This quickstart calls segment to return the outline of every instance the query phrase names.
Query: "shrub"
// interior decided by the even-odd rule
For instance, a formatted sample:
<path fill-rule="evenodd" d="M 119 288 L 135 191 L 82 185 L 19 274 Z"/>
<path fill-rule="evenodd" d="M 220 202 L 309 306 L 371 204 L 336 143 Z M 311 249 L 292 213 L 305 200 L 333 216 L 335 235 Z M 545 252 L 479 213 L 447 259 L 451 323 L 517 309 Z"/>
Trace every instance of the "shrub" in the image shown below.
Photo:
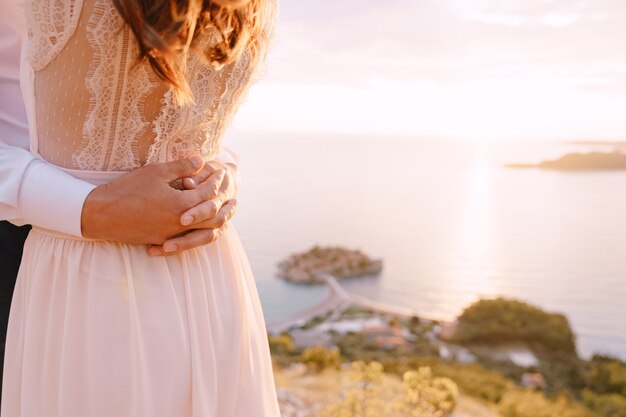
<path fill-rule="evenodd" d="M 408 371 L 404 373 L 403 378 L 406 390 L 404 401 L 399 402 L 395 404 L 396 409 L 400 411 L 400 415 L 412 416 L 435 415 L 446 415 L 452 412 L 455 408 L 458 395 L 458 387 L 453 381 L 447 378 L 433 377 L 431 368 L 426 367 L 422 367 L 415 371 Z"/>
<path fill-rule="evenodd" d="M 277 336 L 273 335 L 268 335 L 269 343 L 270 350 L 272 354 L 277 355 L 285 355 L 290 353 L 293 349 L 294 345 L 293 338 L 288 334 L 283 333 Z"/>
<path fill-rule="evenodd" d="M 319 346 L 318 346 L 305 349 L 300 356 L 300 361 L 306 365 L 311 371 L 319 372 L 325 369 L 339 369 L 341 358 L 339 350 L 335 348 L 331 349 Z"/>
<path fill-rule="evenodd" d="M 515 382 L 497 372 L 487 369 L 479 364 L 464 364 L 444 361 L 437 357 L 414 357 L 404 358 L 387 358 L 382 361 L 386 372 L 393 373 L 401 376 L 407 371 L 413 370 L 422 367 L 427 367 L 431 368 L 434 374 L 440 377 L 445 377 L 454 381 L 463 394 L 492 403 L 498 403 L 501 399 L 505 392 L 516 388 Z"/>
<path fill-rule="evenodd" d="M 586 389 L 582 393 L 582 398 L 585 405 L 599 414 L 605 417 L 626 417 L 626 398 L 618 394 L 606 394 L 600 395 Z"/>
<path fill-rule="evenodd" d="M 455 381 L 462 392 L 470 396 L 494 403 L 500 402 L 505 393 L 515 388 L 515 382 L 509 379 L 496 372 L 486 369 L 480 365 L 476 364 L 466 364 L 444 363 L 442 362 L 433 366 L 433 370 L 439 375 L 447 377 Z"/>
<path fill-rule="evenodd" d="M 454 339 L 460 343 L 484 343 L 497 344 L 505 342 L 521 342 L 526 343 L 534 349 L 553 351 L 575 354 L 575 337 L 567 319 L 562 314 L 552 314 L 523 302 L 500 298 L 491 300 L 480 300 L 465 309 L 459 319 L 459 328 Z"/>
<path fill-rule="evenodd" d="M 359 361 L 353 363 L 351 373 L 352 384 L 347 390 L 344 396 L 339 402 L 329 405 L 322 409 L 321 416 L 326 417 L 442 417 L 448 415 L 455 407 L 458 390 L 454 382 L 446 378 L 440 378 L 434 377 L 430 368 L 424 367 L 420 368 L 416 371 L 407 371 L 403 376 L 403 388 L 395 390 L 387 384 L 383 366 L 377 362 L 366 363 Z"/>
<path fill-rule="evenodd" d="M 615 393 L 626 397 L 626 364 L 618 359 L 599 355 L 595 355 L 588 364 L 585 374 L 585 381 L 588 388 L 600 394 L 608 394 Z"/>
<path fill-rule="evenodd" d="M 601 417 L 582 405 L 573 402 L 566 397 L 560 396 L 555 400 L 551 400 L 542 393 L 528 390 L 514 390 L 506 393 L 503 397 L 498 408 L 502 417 Z"/>
<path fill-rule="evenodd" d="M 550 393 L 556 393 L 565 390 L 571 393 L 577 393 L 585 387 L 584 372 L 584 362 L 574 355 L 554 352 L 543 352 L 537 356 L 540 360 L 540 365 L 536 370 L 545 377 L 547 384 L 546 391 Z"/>

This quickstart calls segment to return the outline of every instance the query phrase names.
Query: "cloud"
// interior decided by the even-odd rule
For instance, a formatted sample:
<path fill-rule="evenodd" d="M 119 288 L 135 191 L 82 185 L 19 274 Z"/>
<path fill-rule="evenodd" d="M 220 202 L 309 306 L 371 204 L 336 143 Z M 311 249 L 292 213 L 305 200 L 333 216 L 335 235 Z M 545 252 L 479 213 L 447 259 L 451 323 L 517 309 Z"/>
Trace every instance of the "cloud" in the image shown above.
<path fill-rule="evenodd" d="M 365 118 L 376 118 L 375 108 L 386 100 L 387 123 L 417 132 L 421 126 L 396 116 L 409 117 L 401 107 L 411 103 L 430 119 L 442 123 L 451 118 L 462 119 L 464 112 L 486 123 L 481 115 L 488 111 L 496 112 L 504 106 L 496 103 L 507 98 L 516 103 L 514 112 L 506 117 L 510 124 L 535 124 L 545 131 L 553 129 L 533 108 L 533 101 L 543 100 L 589 120 L 591 125 L 600 121 L 616 127 L 617 123 L 599 113 L 614 115 L 618 113 L 590 107 L 609 103 L 623 105 L 621 96 L 626 90 L 626 77 L 622 75 L 626 68 L 626 2 L 619 0 L 388 0 L 384 2 L 371 0 L 318 0 L 314 2 L 294 1 L 282 3 L 275 44 L 271 53 L 265 94 L 269 94 L 269 86 L 275 86 L 275 95 L 285 97 L 291 109 L 302 107 L 313 113 L 324 100 L 314 91 L 341 94 L 336 100 L 347 110 L 358 101 L 359 111 Z M 481 92 L 486 91 L 481 102 L 486 111 L 476 113 L 471 107 Z M 458 104 L 453 106 L 431 105 L 440 96 Z M 348 122 L 334 122 L 328 123 L 349 130 Z M 328 119 L 341 110 L 332 105 L 333 111 L 323 115 Z M 563 124 L 568 118 L 564 115 L 553 118 Z M 349 123 L 359 124 L 359 117 L 349 117 Z M 478 131 L 479 127 L 468 121 L 468 126 Z M 280 100 L 273 100 L 274 106 L 281 107 Z M 580 102 L 564 104 L 565 100 Z"/>
<path fill-rule="evenodd" d="M 601 0 L 593 2 L 573 1 L 489 1 L 454 0 L 446 2 L 430 0 L 381 2 L 365 1 L 361 2 L 320 0 L 316 2 L 299 2 L 292 7 L 284 5 L 272 63 L 274 67 L 273 79 L 312 83 L 321 82 L 356 83 L 378 78 L 401 79 L 431 79 L 442 82 L 514 72 L 512 67 L 520 65 L 526 71 L 530 65 L 538 68 L 535 72 L 557 72 L 588 71 L 591 66 L 600 71 L 599 61 L 606 61 L 607 67 L 618 61 L 626 62 L 623 46 L 626 42 L 626 14 L 621 4 L 611 0 Z M 623 14 L 606 14 L 607 4 Z"/>

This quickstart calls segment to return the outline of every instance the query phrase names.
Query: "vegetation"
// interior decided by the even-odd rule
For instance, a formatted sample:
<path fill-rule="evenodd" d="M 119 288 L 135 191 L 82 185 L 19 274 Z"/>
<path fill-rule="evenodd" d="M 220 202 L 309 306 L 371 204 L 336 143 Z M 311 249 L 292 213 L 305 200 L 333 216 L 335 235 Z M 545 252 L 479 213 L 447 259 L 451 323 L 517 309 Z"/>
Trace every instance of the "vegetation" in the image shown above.
<path fill-rule="evenodd" d="M 589 409 L 593 410 L 600 415 L 606 417 L 626 417 L 626 397 L 616 394 L 598 394 L 586 388 L 582 393 L 583 402 Z"/>
<path fill-rule="evenodd" d="M 555 399 L 550 399 L 543 393 L 530 390 L 514 390 L 506 393 L 499 404 L 499 411 L 502 417 L 602 417 L 582 405 L 574 402 L 565 396 L 560 396 Z"/>
<path fill-rule="evenodd" d="M 295 345 L 289 333 L 270 337 L 270 348 L 277 364 L 284 367 L 297 362 L 307 365 L 302 369 L 313 379 L 336 378 L 332 390 L 328 386 L 329 379 L 323 380 L 328 393 L 315 403 L 321 404 L 316 417 L 380 417 L 446 416 L 453 408 L 459 393 L 486 408 L 478 414 L 466 414 L 481 417 L 497 410 L 501 417 L 626 417 L 626 364 L 618 359 L 597 355 L 588 361 L 577 358 L 574 337 L 566 319 L 561 315 L 547 313 L 522 302 L 498 299 L 481 301 L 467 308 L 459 319 L 458 330 L 452 339 L 466 345 L 478 359 L 477 363 L 466 364 L 439 358 L 440 343 L 433 334 L 433 322 L 409 317 L 396 317 L 358 307 L 347 308 L 336 320 L 366 320 L 372 317 L 380 317 L 382 332 L 376 326 L 375 337 L 365 327 L 363 331 L 342 333 L 332 331 L 323 339 L 333 347 L 304 348 Z M 502 341 L 527 344 L 540 362 L 535 366 L 524 368 L 498 356 L 489 357 L 490 344 L 498 345 Z M 520 387 L 523 373 L 540 373 L 546 383 L 532 389 Z M 397 346 L 390 347 L 376 339 L 387 330 L 391 336 L 403 338 Z M 310 331 L 327 318 L 321 318 L 304 326 Z M 343 393 L 335 402 L 329 392 Z M 344 369 L 351 363 L 350 372 Z"/>
<path fill-rule="evenodd" d="M 600 355 L 595 355 L 587 365 L 585 380 L 585 385 L 590 389 L 601 394 L 617 394 L 626 397 L 626 363 L 614 358 Z"/>
<path fill-rule="evenodd" d="M 459 392 L 455 383 L 446 378 L 434 377 L 430 368 L 425 367 L 405 372 L 403 376 L 403 390 L 389 390 L 389 385 L 385 383 L 385 378 L 383 365 L 377 362 L 366 363 L 361 361 L 353 362 L 351 370 L 352 383 L 341 400 L 325 407 L 321 413 L 321 417 L 444 417 L 454 410 Z"/>
<path fill-rule="evenodd" d="M 308 348 L 303 351 L 300 357 L 300 362 L 306 365 L 311 370 L 317 372 L 330 368 L 339 369 L 341 361 L 341 356 L 338 349 L 330 349 L 319 346 Z"/>
<path fill-rule="evenodd" d="M 582 392 L 582 399 L 585 405 L 599 414 L 608 417 L 626 417 L 626 363 L 614 358 L 600 355 L 595 355 L 586 365 L 584 374 L 585 382 L 584 384 L 585 388 Z"/>
<path fill-rule="evenodd" d="M 584 377 L 584 361 L 573 354 L 565 354 L 558 352 L 550 352 L 544 351 L 538 355 L 541 364 L 535 369 L 539 372 L 543 374 L 547 382 L 546 392 L 553 394 L 563 391 L 567 391 L 577 396 L 585 386 Z"/>
<path fill-rule="evenodd" d="M 412 356 L 419 357 L 427 357 L 438 356 L 439 350 L 437 346 L 430 340 L 422 335 L 416 336 L 414 340 L 405 346 L 399 347 L 381 347 L 372 339 L 365 334 L 350 332 L 342 335 L 338 334 L 333 336 L 332 341 L 340 350 L 342 355 L 348 360 L 353 361 L 359 360 L 372 361 L 378 361 L 384 363 L 389 359 L 394 359 L 400 357 Z"/>
<path fill-rule="evenodd" d="M 343 320 L 348 320 L 358 318 L 371 317 L 375 315 L 372 311 L 363 307 L 356 305 L 352 305 L 341 312 L 340 319 Z"/>
<path fill-rule="evenodd" d="M 499 403 L 505 394 L 517 386 L 514 381 L 484 367 L 478 364 L 462 364 L 446 362 L 438 360 L 432 362 L 432 368 L 437 375 L 443 376 L 447 377 L 456 382 L 462 392 L 467 395 L 476 398 L 495 404 Z"/>
<path fill-rule="evenodd" d="M 294 345 L 293 338 L 289 334 L 283 333 L 277 336 L 273 335 L 268 335 L 270 351 L 273 355 L 284 355 L 288 354 L 293 351 Z"/>
<path fill-rule="evenodd" d="M 466 308 L 458 319 L 459 327 L 454 337 L 454 341 L 460 343 L 480 343 L 495 344 L 520 342 L 527 344 L 536 351 L 549 351 L 575 355 L 576 351 L 574 335 L 566 317 L 561 314 L 552 314 L 523 302 L 499 298 L 491 300 L 481 300 Z"/>

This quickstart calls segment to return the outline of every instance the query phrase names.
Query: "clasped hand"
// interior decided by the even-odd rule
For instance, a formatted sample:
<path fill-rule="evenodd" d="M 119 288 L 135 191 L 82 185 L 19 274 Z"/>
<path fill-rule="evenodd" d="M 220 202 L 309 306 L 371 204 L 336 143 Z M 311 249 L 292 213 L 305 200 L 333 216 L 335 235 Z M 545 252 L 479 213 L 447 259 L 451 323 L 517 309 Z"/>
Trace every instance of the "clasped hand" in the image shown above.
<path fill-rule="evenodd" d="M 238 186 L 236 179 L 236 166 L 213 161 L 205 162 L 199 155 L 187 159 L 146 166 L 125 174 L 111 182 L 97 187 L 87 197 L 83 209 L 81 222 L 83 237 L 93 239 L 115 241 L 139 245 L 148 245 L 148 253 L 154 256 L 175 254 L 188 249 L 213 242 L 222 234 L 236 210 Z M 177 183 L 181 186 L 172 186 Z"/>

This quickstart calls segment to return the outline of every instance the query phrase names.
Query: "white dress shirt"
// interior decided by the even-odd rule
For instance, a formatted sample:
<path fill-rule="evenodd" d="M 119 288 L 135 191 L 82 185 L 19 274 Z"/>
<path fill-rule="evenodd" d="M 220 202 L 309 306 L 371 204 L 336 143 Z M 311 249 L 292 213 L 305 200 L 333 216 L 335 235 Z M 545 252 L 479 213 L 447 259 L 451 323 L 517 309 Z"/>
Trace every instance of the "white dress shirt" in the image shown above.
<path fill-rule="evenodd" d="M 20 86 L 20 46 L 23 27 L 19 0 L 0 0 L 0 82 L 0 220 L 8 220 L 15 224 L 32 224 L 43 228 L 81 237 L 81 219 L 82 209 L 85 199 L 95 186 L 72 176 L 53 166 L 35 157 L 29 150 L 28 123 Z M 225 148 L 216 159 L 224 163 L 238 163 L 237 154 Z"/>

